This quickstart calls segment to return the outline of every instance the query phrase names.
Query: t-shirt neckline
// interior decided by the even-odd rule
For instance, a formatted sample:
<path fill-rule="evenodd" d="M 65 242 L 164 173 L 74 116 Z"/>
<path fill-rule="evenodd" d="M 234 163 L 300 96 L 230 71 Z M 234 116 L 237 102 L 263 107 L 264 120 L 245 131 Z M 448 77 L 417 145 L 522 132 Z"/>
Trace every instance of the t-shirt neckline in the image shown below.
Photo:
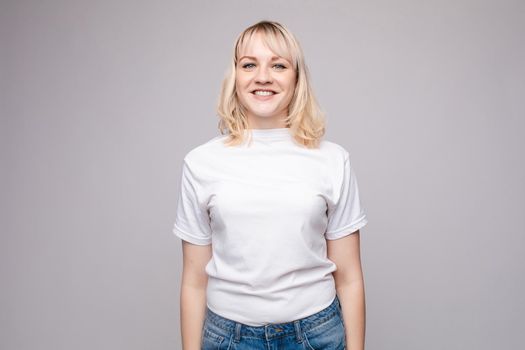
<path fill-rule="evenodd" d="M 285 140 L 291 138 L 290 128 L 286 127 L 282 127 L 280 128 L 266 128 L 262 129 L 258 128 L 245 129 L 245 131 L 248 135 L 250 131 L 251 132 L 254 140 Z"/>

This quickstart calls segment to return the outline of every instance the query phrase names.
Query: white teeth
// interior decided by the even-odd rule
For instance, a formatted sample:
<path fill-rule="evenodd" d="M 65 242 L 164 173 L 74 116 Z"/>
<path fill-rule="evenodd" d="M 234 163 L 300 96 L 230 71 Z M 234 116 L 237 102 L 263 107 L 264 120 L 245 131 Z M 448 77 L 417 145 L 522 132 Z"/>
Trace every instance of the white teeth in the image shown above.
<path fill-rule="evenodd" d="M 273 95 L 273 92 L 269 91 L 255 91 L 254 94 L 257 95 L 266 96 Z"/>

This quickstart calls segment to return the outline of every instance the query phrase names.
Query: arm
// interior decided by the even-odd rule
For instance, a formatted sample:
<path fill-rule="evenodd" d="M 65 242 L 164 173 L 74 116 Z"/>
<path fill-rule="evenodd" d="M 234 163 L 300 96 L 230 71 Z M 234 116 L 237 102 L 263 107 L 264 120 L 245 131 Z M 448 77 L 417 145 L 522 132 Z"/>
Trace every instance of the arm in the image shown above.
<path fill-rule="evenodd" d="M 180 315 L 182 342 L 183 350 L 200 350 L 201 346 L 202 329 L 204 321 L 206 308 L 206 290 L 208 279 L 205 268 L 211 257 L 212 253 L 211 244 L 205 245 L 196 245 L 183 240 L 182 242 L 183 254 L 183 268 L 180 299 Z"/>
<path fill-rule="evenodd" d="M 366 319 L 364 283 L 361 266 L 360 257 L 360 240 L 359 230 L 344 237 L 333 240 L 327 240 L 327 257 L 336 264 L 337 270 L 333 272 L 336 286 L 337 294 L 340 300 L 346 332 L 347 346 L 347 350 L 364 350 L 365 336 L 365 323 Z"/>

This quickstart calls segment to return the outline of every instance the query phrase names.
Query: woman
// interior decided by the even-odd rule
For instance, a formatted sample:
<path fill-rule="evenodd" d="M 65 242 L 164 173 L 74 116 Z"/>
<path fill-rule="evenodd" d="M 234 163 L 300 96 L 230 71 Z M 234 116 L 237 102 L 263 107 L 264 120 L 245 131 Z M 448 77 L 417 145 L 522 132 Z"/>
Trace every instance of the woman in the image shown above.
<path fill-rule="evenodd" d="M 212 349 L 343 349 L 364 350 L 365 318 L 364 286 L 360 260 L 359 229 L 368 222 L 360 203 L 358 188 L 354 171 L 350 164 L 349 153 L 341 145 L 320 139 L 324 133 L 324 117 L 314 97 L 301 47 L 291 32 L 277 22 L 262 21 L 245 29 L 236 40 L 230 74 L 224 80 L 218 106 L 220 135 L 194 148 L 185 155 L 182 170 L 181 188 L 173 232 L 183 240 L 183 270 L 180 301 L 183 350 Z"/>

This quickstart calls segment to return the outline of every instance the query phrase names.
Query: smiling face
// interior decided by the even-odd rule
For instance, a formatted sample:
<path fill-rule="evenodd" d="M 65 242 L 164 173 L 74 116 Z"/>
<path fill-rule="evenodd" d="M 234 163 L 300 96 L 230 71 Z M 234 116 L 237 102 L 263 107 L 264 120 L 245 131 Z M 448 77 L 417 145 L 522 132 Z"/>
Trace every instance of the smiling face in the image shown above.
<path fill-rule="evenodd" d="M 288 115 L 288 107 L 293 97 L 296 83 L 296 72 L 291 62 L 286 58 L 278 56 L 266 46 L 260 33 L 255 33 L 249 42 L 245 44 L 240 53 L 236 68 L 236 78 L 235 82 L 237 98 L 246 110 L 248 121 L 251 128 L 274 128 L 287 127 L 282 119 Z"/>

